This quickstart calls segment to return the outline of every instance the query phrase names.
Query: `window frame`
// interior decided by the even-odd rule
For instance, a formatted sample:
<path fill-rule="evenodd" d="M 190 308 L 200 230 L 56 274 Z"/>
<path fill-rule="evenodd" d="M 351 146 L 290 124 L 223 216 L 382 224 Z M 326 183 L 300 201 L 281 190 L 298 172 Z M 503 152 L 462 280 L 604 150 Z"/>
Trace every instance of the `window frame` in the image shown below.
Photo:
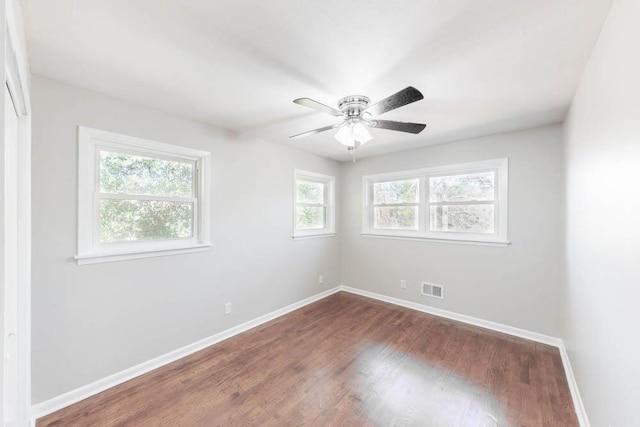
<path fill-rule="evenodd" d="M 91 264 L 204 251 L 211 247 L 210 236 L 210 152 L 144 139 L 78 125 L 78 253 L 75 257 L 78 265 Z M 99 209 L 100 199 L 120 198 L 140 200 L 150 200 L 189 199 L 194 205 L 193 237 L 184 238 L 105 243 L 99 243 Z M 102 151 L 144 156 L 160 159 L 192 162 L 194 166 L 194 197 L 149 196 L 137 195 L 110 195 L 105 197 L 100 191 L 99 162 L 99 153 Z"/>
<path fill-rule="evenodd" d="M 331 237 L 336 235 L 335 226 L 335 182 L 336 180 L 334 176 L 317 173 L 303 170 L 295 169 L 293 176 L 293 239 L 295 240 L 312 238 Z M 325 227 L 316 229 L 297 229 L 297 207 L 301 205 L 309 205 L 297 202 L 297 184 L 299 180 L 312 182 L 316 182 L 324 184 L 324 198 L 325 216 Z"/>
<path fill-rule="evenodd" d="M 376 237 L 431 241 L 435 242 L 503 246 L 510 244 L 507 234 L 508 230 L 508 158 L 501 158 L 488 160 L 431 167 L 426 168 L 369 175 L 363 176 L 362 235 L 366 237 Z M 491 204 L 495 205 L 494 214 L 494 233 L 468 233 L 430 230 L 430 206 L 442 204 L 430 201 L 430 187 L 429 178 L 434 177 L 477 173 L 495 171 L 495 201 Z M 418 230 L 377 229 L 373 227 L 374 220 L 373 183 L 401 180 L 419 179 L 418 224 Z M 460 204 L 478 204 L 472 202 Z"/>

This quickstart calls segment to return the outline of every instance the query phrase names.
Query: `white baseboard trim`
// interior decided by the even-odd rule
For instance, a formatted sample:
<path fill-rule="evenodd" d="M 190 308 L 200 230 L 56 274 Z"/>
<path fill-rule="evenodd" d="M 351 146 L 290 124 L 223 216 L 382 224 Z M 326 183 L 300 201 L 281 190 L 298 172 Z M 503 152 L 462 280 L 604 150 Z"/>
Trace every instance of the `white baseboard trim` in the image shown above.
<path fill-rule="evenodd" d="M 581 427 L 590 427 L 590 423 L 588 419 L 587 415 L 579 390 L 570 362 L 570 360 L 564 342 L 562 342 L 559 348 L 568 384 L 571 394 L 578 420 Z"/>
<path fill-rule="evenodd" d="M 177 360 L 246 331 L 340 291 L 342 287 L 338 286 L 264 315 L 257 318 L 175 350 L 101 379 L 32 406 L 30 416 L 32 426 L 37 419 L 78 402 L 94 395 Z"/>
<path fill-rule="evenodd" d="M 338 288 L 343 291 L 412 309 L 437 316 L 488 329 L 533 341 L 557 347 L 559 351 L 578 420 L 581 427 L 590 427 L 586 413 L 570 363 L 568 354 L 562 339 L 526 330 L 449 311 L 417 303 L 343 285 Z"/>
<path fill-rule="evenodd" d="M 457 313 L 413 302 L 346 286 L 342 285 L 340 290 L 382 301 L 412 309 L 456 321 L 496 331 L 560 348 L 562 340 L 558 338 L 526 330 Z"/>

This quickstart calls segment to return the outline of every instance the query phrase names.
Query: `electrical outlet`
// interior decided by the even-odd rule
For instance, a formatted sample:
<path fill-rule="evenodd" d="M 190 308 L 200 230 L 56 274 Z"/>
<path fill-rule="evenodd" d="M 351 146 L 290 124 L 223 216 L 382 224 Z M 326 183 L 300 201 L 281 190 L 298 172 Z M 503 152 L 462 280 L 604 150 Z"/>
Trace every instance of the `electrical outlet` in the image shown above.
<path fill-rule="evenodd" d="M 227 315 L 231 314 L 232 310 L 232 306 L 230 302 L 229 303 L 225 303 L 224 308 L 224 314 Z"/>
<path fill-rule="evenodd" d="M 319 275 L 318 278 L 318 284 L 323 284 L 324 282 L 323 275 Z"/>
<path fill-rule="evenodd" d="M 407 281 L 405 280 L 400 280 L 400 286 L 402 289 L 406 289 L 407 287 Z"/>

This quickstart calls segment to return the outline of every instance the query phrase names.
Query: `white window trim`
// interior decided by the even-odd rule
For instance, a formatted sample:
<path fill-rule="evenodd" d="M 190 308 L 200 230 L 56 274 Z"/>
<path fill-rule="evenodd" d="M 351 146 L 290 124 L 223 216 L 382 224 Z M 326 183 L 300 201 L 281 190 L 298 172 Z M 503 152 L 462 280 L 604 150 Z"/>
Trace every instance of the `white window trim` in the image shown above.
<path fill-rule="evenodd" d="M 211 247 L 210 238 L 210 152 L 173 145 L 86 127 L 78 126 L 79 155 L 78 160 L 78 252 L 74 259 L 81 265 L 198 252 L 207 250 Z M 180 158 L 195 162 L 197 166 L 196 209 L 197 219 L 194 225 L 194 237 L 187 239 L 173 239 L 115 244 L 98 244 L 97 239 L 97 229 L 98 219 L 96 189 L 98 185 L 97 152 L 100 148 L 112 148 L 120 152 L 134 152 L 138 154 L 149 154 L 155 157 L 166 156 L 170 158 Z"/>
<path fill-rule="evenodd" d="M 300 240 L 314 238 L 323 238 L 336 236 L 335 227 L 335 182 L 336 180 L 334 176 L 327 175 L 296 169 L 293 175 L 293 218 L 292 222 L 293 226 L 293 240 Z M 296 227 L 297 209 L 297 179 L 321 182 L 326 184 L 327 194 L 325 194 L 326 206 L 326 228 L 309 230 L 298 230 Z"/>
<path fill-rule="evenodd" d="M 449 165 L 363 176 L 363 183 L 362 236 L 371 237 L 392 238 L 406 240 L 418 240 L 445 243 L 472 244 L 492 246 L 506 246 L 510 243 L 507 236 L 508 228 L 508 158 L 504 158 Z M 496 221 L 497 225 L 494 234 L 445 232 L 435 232 L 429 230 L 428 197 L 428 178 L 434 176 L 470 173 L 484 171 L 496 171 Z M 420 203 L 419 208 L 419 230 L 382 230 L 373 228 L 372 207 L 372 188 L 374 182 L 408 179 L 419 178 Z"/>

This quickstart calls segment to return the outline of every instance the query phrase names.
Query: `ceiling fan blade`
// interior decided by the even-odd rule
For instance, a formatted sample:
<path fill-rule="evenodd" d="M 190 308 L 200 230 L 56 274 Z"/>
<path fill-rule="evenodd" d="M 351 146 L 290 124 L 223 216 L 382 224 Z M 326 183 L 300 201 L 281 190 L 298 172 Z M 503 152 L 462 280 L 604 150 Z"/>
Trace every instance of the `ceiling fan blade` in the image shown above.
<path fill-rule="evenodd" d="M 318 111 L 333 115 L 334 116 L 343 116 L 342 112 L 338 110 L 316 101 L 308 98 L 301 98 L 293 100 L 293 102 L 300 105 L 317 110 Z"/>
<path fill-rule="evenodd" d="M 296 135 L 290 136 L 290 139 L 295 139 L 319 133 L 336 128 L 341 127 L 344 123 L 345 122 L 337 124 L 328 126 L 327 126 L 313 130 L 302 133 Z"/>
<path fill-rule="evenodd" d="M 370 122 L 369 121 L 369 125 L 376 128 L 398 131 L 416 134 L 420 133 L 426 126 L 426 124 L 414 123 L 400 122 L 396 121 L 380 120 L 374 120 Z"/>
<path fill-rule="evenodd" d="M 384 99 L 371 106 L 365 110 L 375 116 L 377 116 L 398 108 L 420 100 L 424 98 L 420 91 L 413 87 L 410 86 Z"/>

